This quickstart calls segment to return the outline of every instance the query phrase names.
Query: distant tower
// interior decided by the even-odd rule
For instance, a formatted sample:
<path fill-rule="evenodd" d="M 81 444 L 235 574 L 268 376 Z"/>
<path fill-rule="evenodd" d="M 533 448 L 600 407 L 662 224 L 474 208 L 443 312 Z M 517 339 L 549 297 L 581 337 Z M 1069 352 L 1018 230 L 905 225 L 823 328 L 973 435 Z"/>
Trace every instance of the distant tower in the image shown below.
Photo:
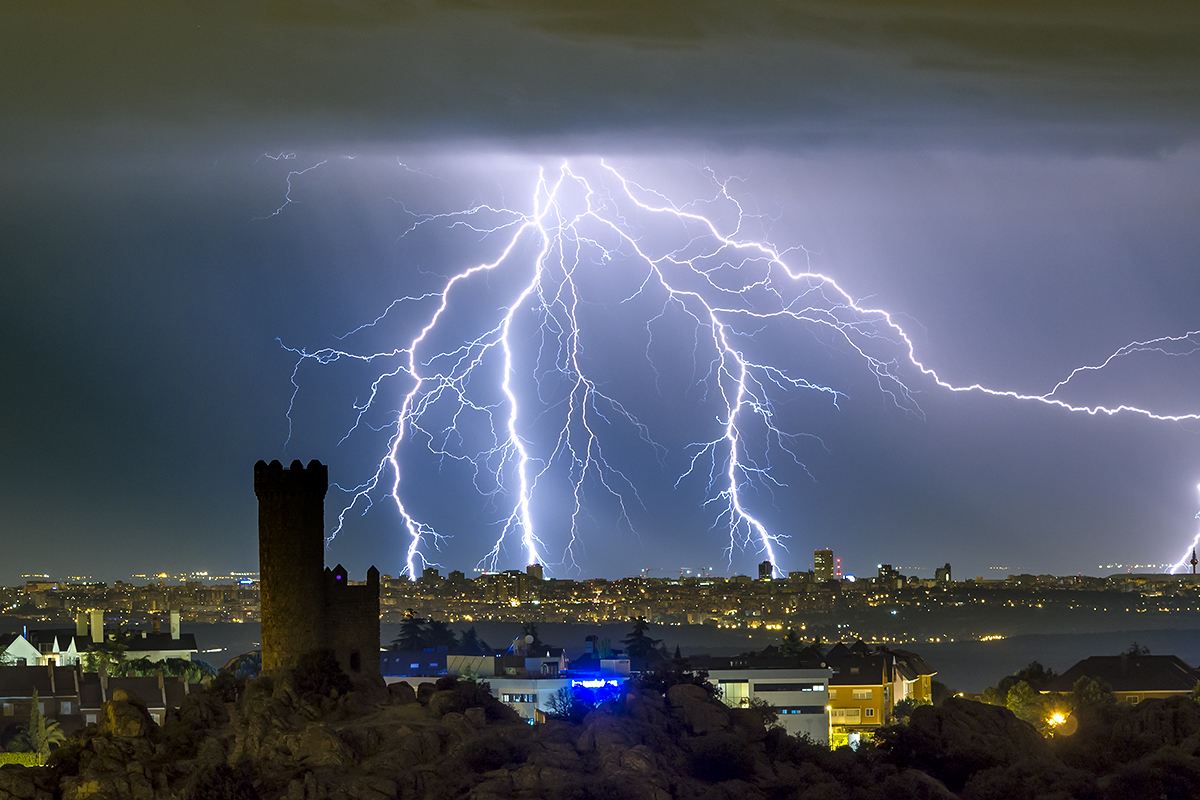
<path fill-rule="evenodd" d="M 544 581 L 544 572 L 543 565 L 536 563 L 527 565 L 526 572 L 527 577 L 532 580 L 540 581 Z"/>
<path fill-rule="evenodd" d="M 1192 575 L 1196 575 L 1197 569 L 1198 560 L 1195 548 L 1194 547 L 1189 562 L 1191 568 Z"/>
<path fill-rule="evenodd" d="M 263 671 L 295 667 L 303 654 L 323 646 L 324 578 L 324 499 L 328 486 L 328 468 L 314 459 L 306 469 L 298 459 L 286 470 L 277 459 L 269 464 L 259 460 L 254 467 L 254 484 L 259 503 L 260 600 L 261 606 Z"/>
<path fill-rule="evenodd" d="M 758 576 L 759 580 L 769 580 L 772 578 L 774 569 L 773 565 L 768 559 L 759 564 L 758 571 Z"/>
<path fill-rule="evenodd" d="M 830 581 L 834 579 L 834 558 L 832 549 L 814 550 L 814 580 L 818 582 Z"/>

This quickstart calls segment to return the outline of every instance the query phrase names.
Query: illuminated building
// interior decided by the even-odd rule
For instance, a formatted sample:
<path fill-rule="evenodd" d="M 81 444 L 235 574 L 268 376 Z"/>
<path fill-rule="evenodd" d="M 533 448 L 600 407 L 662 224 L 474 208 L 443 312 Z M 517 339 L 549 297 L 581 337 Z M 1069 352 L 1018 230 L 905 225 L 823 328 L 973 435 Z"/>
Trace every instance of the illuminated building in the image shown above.
<path fill-rule="evenodd" d="M 821 582 L 834 580 L 834 558 L 832 549 L 814 550 L 814 580 Z"/>
<path fill-rule="evenodd" d="M 722 701 L 732 708 L 748 708 L 755 699 L 768 703 L 779 716 L 777 722 L 790 736 L 806 735 L 815 742 L 828 743 L 830 727 L 829 713 L 831 670 L 821 665 L 819 652 L 811 649 L 808 656 L 789 657 L 742 656 L 726 659 L 711 658 L 694 660 L 693 666 L 707 671 L 709 680 L 718 688 Z"/>
<path fill-rule="evenodd" d="M 840 643 L 825 653 L 825 661 L 833 671 L 830 686 L 830 705 L 831 747 L 854 743 L 864 737 L 870 738 L 883 725 L 890 721 L 895 704 L 903 700 L 932 701 L 932 676 L 937 674 L 920 656 L 905 650 L 893 650 L 883 647 L 871 647 L 859 641 L 848 647 Z"/>

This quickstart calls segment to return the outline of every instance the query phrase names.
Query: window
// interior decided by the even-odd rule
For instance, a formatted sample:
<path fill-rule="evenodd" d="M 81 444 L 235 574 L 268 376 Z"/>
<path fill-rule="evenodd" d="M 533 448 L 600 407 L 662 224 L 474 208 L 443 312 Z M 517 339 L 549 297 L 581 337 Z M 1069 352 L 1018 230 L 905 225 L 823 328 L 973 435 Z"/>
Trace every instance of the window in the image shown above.
<path fill-rule="evenodd" d="M 97 714 L 85 714 L 85 724 L 95 724 L 97 721 Z"/>
<path fill-rule="evenodd" d="M 538 701 L 538 697 L 536 693 L 529 694 L 511 693 L 502 693 L 501 700 L 508 703 L 532 703 L 536 704 Z"/>
<path fill-rule="evenodd" d="M 3 716 L 14 716 L 14 707 L 12 703 L 7 703 L 3 703 Z"/>
<path fill-rule="evenodd" d="M 823 683 L 802 682 L 804 683 L 755 683 L 754 688 L 754 692 L 779 692 L 802 691 L 824 691 L 825 687 Z"/>
<path fill-rule="evenodd" d="M 869 707 L 864 710 L 864 717 L 870 718 L 875 716 L 875 709 Z"/>
<path fill-rule="evenodd" d="M 852 693 L 852 699 L 857 700 L 868 700 L 873 699 L 873 690 L 868 688 L 869 689 L 854 689 Z"/>
<path fill-rule="evenodd" d="M 64 715 L 68 715 L 72 713 L 72 701 L 60 701 L 60 714 Z"/>
<path fill-rule="evenodd" d="M 725 703 L 733 707 L 748 705 L 749 697 L 749 683 L 745 681 L 718 681 L 718 687 Z"/>
<path fill-rule="evenodd" d="M 1128 703 L 1132 704 L 1136 704 L 1140 701 L 1137 695 L 1130 695 L 1126 698 Z"/>

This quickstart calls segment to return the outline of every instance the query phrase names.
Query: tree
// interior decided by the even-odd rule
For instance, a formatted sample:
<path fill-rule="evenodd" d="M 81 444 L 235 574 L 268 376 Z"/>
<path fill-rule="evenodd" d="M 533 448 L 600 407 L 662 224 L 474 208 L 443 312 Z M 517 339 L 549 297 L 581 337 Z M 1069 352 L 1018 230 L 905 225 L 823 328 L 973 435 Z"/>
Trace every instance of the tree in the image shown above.
<path fill-rule="evenodd" d="M 1135 656 L 1143 656 L 1150 655 L 1150 651 L 1148 647 L 1140 646 L 1135 640 L 1130 647 L 1125 651 L 1124 655 Z"/>
<path fill-rule="evenodd" d="M 399 633 L 392 643 L 393 647 L 403 652 L 419 652 L 425 649 L 425 619 L 417 616 L 411 607 L 406 612 L 401 624 Z"/>
<path fill-rule="evenodd" d="M 1048 688 L 1049 683 L 1058 675 L 1051 669 L 1047 669 L 1037 661 L 1033 661 L 1024 668 L 1001 679 L 996 686 L 985 689 L 981 697 L 982 702 L 994 705 L 1006 706 L 1009 692 L 1019 683 L 1023 682 L 1036 692 L 1040 692 Z"/>
<path fill-rule="evenodd" d="M 1018 718 L 1033 725 L 1041 734 L 1046 735 L 1050 731 L 1048 704 L 1050 698 L 1033 689 L 1027 681 L 1020 681 L 1007 692 L 1005 706 Z"/>
<path fill-rule="evenodd" d="M 535 622 L 526 622 L 522 624 L 521 633 L 521 638 L 532 637 L 532 641 L 528 642 L 528 647 L 536 649 L 542 648 L 546 645 L 541 641 Z"/>
<path fill-rule="evenodd" d="M 440 647 L 445 647 L 449 650 L 455 648 L 458 643 L 457 635 L 448 626 L 447 622 L 435 620 L 429 620 L 426 624 L 424 642 L 424 647 L 436 650 Z"/>
<path fill-rule="evenodd" d="M 91 644 L 88 651 L 83 656 L 84 670 L 90 672 L 98 672 L 102 665 L 108 675 L 119 676 L 125 674 L 128 669 L 128 662 L 126 656 L 128 649 L 128 641 L 132 636 L 131 632 L 118 628 L 107 636 L 102 642 Z"/>
<path fill-rule="evenodd" d="M 599 700 L 595 693 L 578 686 L 566 686 L 561 688 L 547 699 L 547 707 L 552 715 L 576 722 L 582 721 L 585 716 L 599 705 Z"/>
<path fill-rule="evenodd" d="M 800 638 L 798 633 L 793 629 L 789 629 L 782 642 L 779 648 L 780 654 L 787 657 L 792 657 L 799 656 L 807 646 Z"/>
<path fill-rule="evenodd" d="M 458 650 L 460 654 L 481 656 L 485 654 L 482 644 L 479 639 L 475 627 L 473 626 L 464 632 L 458 645 Z"/>
<path fill-rule="evenodd" d="M 15 749 L 21 746 L 27 747 L 29 752 L 36 753 L 40 762 L 44 763 L 49 757 L 52 747 L 56 747 L 65 741 L 65 736 L 57 722 L 47 720 L 41 712 L 38 692 L 34 690 L 29 722 L 19 737 L 22 741 L 15 739 L 10 744 L 10 748 Z"/>
<path fill-rule="evenodd" d="M 707 670 L 693 670 L 687 660 L 674 660 L 667 662 L 658 662 L 653 669 L 642 673 L 634 680 L 639 687 L 658 692 L 665 695 L 671 686 L 682 684 L 690 684 L 699 686 L 705 690 L 711 698 L 716 699 L 719 695 L 719 689 L 710 681 Z"/>
<path fill-rule="evenodd" d="M 652 638 L 645 634 L 650 627 L 644 617 L 639 616 L 634 620 L 632 633 L 625 639 L 621 640 L 630 658 L 643 659 L 647 658 L 661 640 Z"/>
<path fill-rule="evenodd" d="M 1085 708 L 1095 708 L 1115 704 L 1117 698 L 1108 683 L 1086 676 L 1082 676 L 1074 683 L 1070 697 L 1070 702 L 1073 710 L 1079 710 Z"/>

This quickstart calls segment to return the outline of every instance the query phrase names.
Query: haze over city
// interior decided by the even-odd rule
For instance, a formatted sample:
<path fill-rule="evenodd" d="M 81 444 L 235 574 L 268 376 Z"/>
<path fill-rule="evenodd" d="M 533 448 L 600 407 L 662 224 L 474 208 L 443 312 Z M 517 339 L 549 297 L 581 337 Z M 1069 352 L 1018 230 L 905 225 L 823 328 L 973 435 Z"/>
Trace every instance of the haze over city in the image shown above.
<path fill-rule="evenodd" d="M 434 291 L 458 270 L 494 256 L 497 239 L 460 227 L 406 233 L 418 219 L 484 204 L 531 214 L 539 169 L 605 164 L 679 206 L 726 191 L 748 217 L 742 231 L 787 252 L 788 262 L 832 277 L 855 301 L 896 314 L 921 360 L 949 382 L 1036 394 L 1131 343 L 1196 331 L 1200 273 L 1196 58 L 1176 17 L 1102 7 L 1090 21 L 992 5 L 966 15 L 896 3 L 854 7 L 876 26 L 855 27 L 825 6 L 732 10 L 714 5 L 659 15 L 615 8 L 591 18 L 531 2 L 471 10 L 437 4 L 392 13 L 357 5 L 262 14 L 231 4 L 191 16 L 167 16 L 142 3 L 121 11 L 11 10 L 0 56 L 7 74 L 38 78 L 5 82 L 0 238 L 7 281 L 0 302 L 6 325 L 2 507 L 8 584 L 31 572 L 127 579 L 131 574 L 253 571 L 257 562 L 251 467 L 257 459 L 321 459 L 342 487 L 368 479 L 390 434 L 384 419 L 346 439 L 372 376 L 342 364 L 297 367 L 293 352 L 354 344 L 339 337 L 377 318 L 395 299 Z M 799 439 L 801 464 L 775 459 L 777 486 L 749 491 L 747 505 L 778 540 L 781 571 L 811 569 L 814 548 L 832 547 L 849 573 L 872 574 L 883 561 L 923 575 L 950 561 L 958 576 L 1160 570 L 1181 558 L 1197 531 L 1200 423 L 1075 413 L 1027 401 L 943 391 L 906 364 L 895 367 L 915 402 L 898 404 L 856 355 L 809 334 L 754 337 L 763 357 L 841 392 L 836 406 L 814 391 L 780 394 L 777 419 Z M 605 452 L 638 491 L 623 522 L 612 498 L 592 487 L 567 558 L 567 485 L 551 483 L 536 507 L 548 573 L 584 578 L 710 567 L 718 574 L 755 573 L 764 553 L 753 538 L 732 550 L 703 480 L 684 480 L 697 427 L 715 417 L 690 375 L 692 346 L 684 332 L 647 339 L 645 308 L 625 302 L 627 284 L 605 272 L 590 274 L 595 327 L 584 351 L 604 392 L 628 404 L 661 452 L 634 430 L 612 430 Z M 469 574 L 491 548 L 513 495 L 482 497 L 460 466 L 426 453 L 408 454 L 406 486 L 443 540 L 423 557 Z M 1197 359 L 1184 345 L 1173 358 L 1144 352 L 1079 381 L 1072 403 L 1142 406 L 1164 414 L 1199 413 Z M 394 507 L 376 498 L 368 514 L 355 507 L 325 557 L 359 575 L 371 564 L 392 575 L 404 570 L 409 540 Z M 429 314 L 399 310 L 369 339 L 368 352 L 401 347 Z M 479 283 L 465 317 L 505 308 L 513 287 L 502 276 Z M 524 569 L 528 553 L 512 542 L 491 566 Z M 344 503 L 334 489 L 326 504 L 330 532 Z M 736 226 L 728 206 L 707 205 L 731 234 Z"/>

